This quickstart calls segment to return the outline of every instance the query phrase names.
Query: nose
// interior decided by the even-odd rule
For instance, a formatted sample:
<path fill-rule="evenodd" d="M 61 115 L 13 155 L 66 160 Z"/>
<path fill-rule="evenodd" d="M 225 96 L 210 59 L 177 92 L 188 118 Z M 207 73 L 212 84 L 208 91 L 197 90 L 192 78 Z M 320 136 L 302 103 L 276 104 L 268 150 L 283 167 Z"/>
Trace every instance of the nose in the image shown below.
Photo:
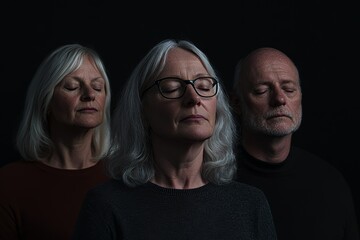
<path fill-rule="evenodd" d="M 95 90 L 90 87 L 84 87 L 81 98 L 84 101 L 94 101 L 95 99 Z"/>
<path fill-rule="evenodd" d="M 272 102 L 274 106 L 278 106 L 285 105 L 286 103 L 286 95 L 283 91 L 282 89 L 277 89 L 277 88 L 273 90 L 272 95 Z"/>
<path fill-rule="evenodd" d="M 183 97 L 186 104 L 193 105 L 195 105 L 200 104 L 201 98 L 197 93 L 193 84 L 188 84 L 185 90 L 185 96 Z"/>

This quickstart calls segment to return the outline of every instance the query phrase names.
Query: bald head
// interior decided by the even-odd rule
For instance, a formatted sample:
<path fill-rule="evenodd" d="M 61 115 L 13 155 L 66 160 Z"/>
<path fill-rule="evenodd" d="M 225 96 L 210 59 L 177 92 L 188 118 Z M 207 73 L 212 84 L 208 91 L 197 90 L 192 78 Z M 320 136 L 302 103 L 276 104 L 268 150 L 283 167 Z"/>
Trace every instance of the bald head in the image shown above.
<path fill-rule="evenodd" d="M 239 61 L 236 67 L 234 79 L 234 88 L 237 94 L 238 95 L 242 95 L 238 91 L 241 87 L 242 83 L 245 83 L 245 80 L 252 77 L 258 76 L 259 72 L 263 72 L 270 71 L 273 69 L 280 72 L 286 72 L 286 74 L 292 74 L 293 78 L 299 81 L 299 74 L 297 68 L 294 63 L 286 54 L 279 50 L 274 48 L 266 47 L 262 47 L 264 48 L 259 48 L 251 52 L 244 58 Z M 241 79 L 245 79 L 244 81 Z"/>

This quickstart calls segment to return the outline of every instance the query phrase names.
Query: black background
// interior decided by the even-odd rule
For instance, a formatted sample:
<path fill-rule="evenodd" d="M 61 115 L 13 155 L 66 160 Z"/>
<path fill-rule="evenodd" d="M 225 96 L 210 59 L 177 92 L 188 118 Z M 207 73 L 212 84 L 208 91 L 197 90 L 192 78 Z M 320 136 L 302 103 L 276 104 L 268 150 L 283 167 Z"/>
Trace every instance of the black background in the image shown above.
<path fill-rule="evenodd" d="M 39 64 L 50 51 L 63 44 L 76 42 L 90 46 L 99 52 L 105 63 L 112 86 L 112 93 L 115 99 L 123 83 L 137 63 L 152 46 L 165 38 L 178 38 L 190 40 L 206 53 L 226 85 L 230 90 L 236 61 L 255 48 L 265 46 L 275 47 L 287 53 L 296 63 L 300 72 L 303 91 L 303 124 L 294 136 L 294 143 L 324 158 L 341 171 L 351 186 L 358 211 L 360 207 L 359 172 L 359 123 L 358 119 L 359 71 L 360 66 L 357 35 L 359 31 L 359 15 L 354 1 L 303 1 L 299 0 L 275 1 L 256 0 L 240 1 L 214 1 L 197 2 L 193 1 L 143 1 L 59 1 L 49 0 L 47 1 L 14 1 L 10 3 L 3 3 L 1 18 L 2 59 L 1 84 L 1 121 L 4 131 L 1 135 L 1 165 L 20 159 L 14 148 L 14 138 L 23 107 L 26 89 Z"/>

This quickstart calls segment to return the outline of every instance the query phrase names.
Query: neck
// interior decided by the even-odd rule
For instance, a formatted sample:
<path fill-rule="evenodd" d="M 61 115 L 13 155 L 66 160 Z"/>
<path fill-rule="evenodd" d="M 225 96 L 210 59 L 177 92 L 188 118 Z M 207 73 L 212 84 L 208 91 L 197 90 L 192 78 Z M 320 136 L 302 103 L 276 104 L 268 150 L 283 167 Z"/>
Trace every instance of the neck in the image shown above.
<path fill-rule="evenodd" d="M 51 138 L 54 144 L 53 150 L 50 156 L 42 162 L 48 165 L 56 168 L 67 169 L 81 169 L 90 167 L 96 164 L 97 161 L 93 158 L 92 141 L 92 131 L 88 131 L 81 134 L 52 134 Z"/>
<path fill-rule="evenodd" d="M 283 137 L 270 137 L 266 136 L 262 137 L 253 137 L 243 136 L 242 143 L 243 148 L 251 155 L 256 158 L 262 161 L 272 163 L 279 163 L 284 161 L 287 157 L 289 153 L 291 146 L 291 134 Z"/>
<path fill-rule="evenodd" d="M 203 162 L 204 144 L 203 142 L 196 142 L 190 143 L 180 142 L 172 143 L 169 141 L 164 142 L 155 140 L 153 143 L 153 147 L 155 167 L 155 175 L 151 182 L 163 187 L 179 189 L 188 189 L 202 187 L 207 182 L 202 178 L 201 171 Z"/>

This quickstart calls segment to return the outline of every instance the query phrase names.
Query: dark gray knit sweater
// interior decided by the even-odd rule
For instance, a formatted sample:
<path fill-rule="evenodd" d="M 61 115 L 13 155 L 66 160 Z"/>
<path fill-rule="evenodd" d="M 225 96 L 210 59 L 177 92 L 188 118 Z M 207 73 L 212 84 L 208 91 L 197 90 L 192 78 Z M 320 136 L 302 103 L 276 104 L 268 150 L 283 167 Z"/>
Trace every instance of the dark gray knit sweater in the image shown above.
<path fill-rule="evenodd" d="M 141 240 L 147 239 L 166 240 L 188 239 L 197 240 L 214 240 L 218 239 L 231 240 L 276 240 L 276 234 L 269 206 L 264 194 L 259 189 L 237 182 L 219 186 L 212 184 L 208 184 L 200 188 L 183 190 L 163 188 L 149 182 L 141 186 L 133 188 L 127 187 L 119 181 L 111 180 L 95 188 L 88 193 L 79 217 L 73 239 L 84 240 L 136 239 Z"/>

